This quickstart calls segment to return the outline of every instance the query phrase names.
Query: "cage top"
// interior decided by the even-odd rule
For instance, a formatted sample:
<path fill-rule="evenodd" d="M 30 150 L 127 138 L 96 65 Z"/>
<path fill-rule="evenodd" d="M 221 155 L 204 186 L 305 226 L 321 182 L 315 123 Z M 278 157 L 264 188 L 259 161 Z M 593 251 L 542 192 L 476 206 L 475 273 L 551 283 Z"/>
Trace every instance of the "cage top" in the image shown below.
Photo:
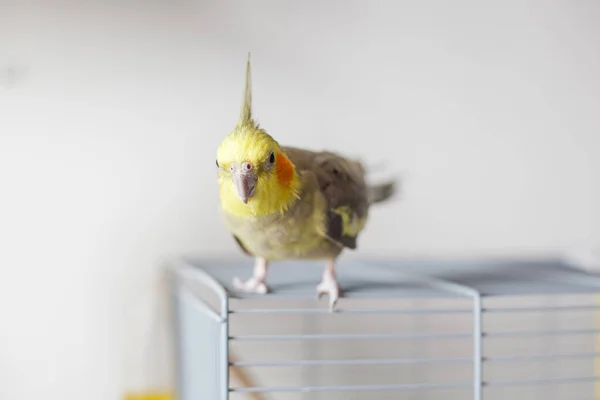
<path fill-rule="evenodd" d="M 468 296 L 474 293 L 484 296 L 535 295 L 554 294 L 580 294 L 600 292 L 600 275 L 590 273 L 569 264 L 559 258 L 533 259 L 477 259 L 459 260 L 425 259 L 365 260 L 339 259 L 337 269 L 338 279 L 345 298 L 374 298 L 455 297 Z M 272 298 L 282 297 L 300 299 L 315 299 L 315 289 L 323 274 L 324 263 L 312 261 L 283 261 L 270 264 L 267 281 L 270 291 L 266 296 Z M 183 262 L 200 280 L 211 281 L 212 286 L 232 298 L 256 298 L 255 294 L 239 293 L 232 284 L 234 276 L 246 281 L 252 274 L 253 262 L 251 258 L 226 260 L 219 259 L 184 258 Z"/>

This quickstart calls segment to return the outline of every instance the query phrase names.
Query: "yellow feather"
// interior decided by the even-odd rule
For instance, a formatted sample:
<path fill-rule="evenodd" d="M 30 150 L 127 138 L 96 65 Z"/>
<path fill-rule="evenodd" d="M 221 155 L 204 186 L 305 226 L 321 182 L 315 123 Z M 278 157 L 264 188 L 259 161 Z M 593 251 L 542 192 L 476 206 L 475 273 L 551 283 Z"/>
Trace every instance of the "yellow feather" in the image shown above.
<path fill-rule="evenodd" d="M 332 210 L 334 213 L 340 215 L 342 219 L 342 234 L 349 236 L 356 236 L 363 230 L 367 220 L 367 216 L 362 218 L 358 217 L 356 213 L 352 211 L 350 207 L 346 206 L 342 206 Z"/>
<path fill-rule="evenodd" d="M 239 197 L 230 175 L 226 172 L 221 172 L 219 179 L 221 206 L 223 209 L 233 214 L 241 216 L 254 216 L 258 217 L 278 212 L 284 212 L 290 208 L 299 197 L 300 183 L 299 178 L 295 176 L 292 184 L 288 186 L 281 185 L 274 174 L 267 172 L 260 172 L 257 177 L 256 192 L 254 196 L 248 200 L 248 204 L 244 204 Z"/>
<path fill-rule="evenodd" d="M 281 152 L 280 146 L 265 130 L 260 128 L 252 117 L 251 100 L 251 87 L 250 56 L 249 54 L 246 72 L 246 83 L 244 93 L 244 99 L 239 121 L 233 131 L 226 136 L 217 149 L 217 162 L 219 166 L 219 182 L 222 207 L 227 211 L 239 216 L 260 216 L 278 212 L 284 212 L 299 198 L 300 180 L 297 172 L 294 167 L 292 181 L 282 185 L 277 176 L 277 165 L 270 169 L 263 167 L 269 158 L 271 152 Z M 229 166 L 233 163 L 240 164 L 244 162 L 248 162 L 255 166 L 257 181 L 255 195 L 248 200 L 248 204 L 243 203 L 236 192 L 235 185 L 229 173 Z"/>

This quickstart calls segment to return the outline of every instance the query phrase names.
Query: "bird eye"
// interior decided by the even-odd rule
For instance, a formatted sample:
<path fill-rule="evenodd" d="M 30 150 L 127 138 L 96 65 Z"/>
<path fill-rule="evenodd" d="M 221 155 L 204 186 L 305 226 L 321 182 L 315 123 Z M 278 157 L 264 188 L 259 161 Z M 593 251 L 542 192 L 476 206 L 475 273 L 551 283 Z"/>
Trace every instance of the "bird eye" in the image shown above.
<path fill-rule="evenodd" d="M 275 157 L 274 152 L 271 152 L 269 158 L 269 162 L 270 164 L 274 164 L 275 160 Z"/>

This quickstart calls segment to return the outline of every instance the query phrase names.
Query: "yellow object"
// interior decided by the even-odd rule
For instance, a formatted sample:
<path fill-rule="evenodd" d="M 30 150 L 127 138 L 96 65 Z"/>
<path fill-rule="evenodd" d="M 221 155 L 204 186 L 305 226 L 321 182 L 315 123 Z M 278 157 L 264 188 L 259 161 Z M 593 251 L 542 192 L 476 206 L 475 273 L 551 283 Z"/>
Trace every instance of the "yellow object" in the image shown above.
<path fill-rule="evenodd" d="M 123 400 L 175 400 L 175 395 L 171 393 L 167 392 L 147 392 L 149 393 L 144 393 L 132 394 L 126 395 Z"/>

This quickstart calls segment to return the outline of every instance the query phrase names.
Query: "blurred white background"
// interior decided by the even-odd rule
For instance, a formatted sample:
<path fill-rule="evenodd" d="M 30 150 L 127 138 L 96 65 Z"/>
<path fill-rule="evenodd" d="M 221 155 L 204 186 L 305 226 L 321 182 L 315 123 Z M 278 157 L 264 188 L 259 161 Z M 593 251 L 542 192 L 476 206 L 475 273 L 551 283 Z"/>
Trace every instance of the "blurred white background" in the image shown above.
<path fill-rule="evenodd" d="M 600 246 L 600 133 L 600 3 L 593 1 L 453 1 L 208 2 L 199 0 L 159 1 L 0 1 L 0 399 L 117 399 L 125 390 L 143 385 L 141 373 L 154 306 L 159 261 L 164 255 L 193 252 L 202 255 L 239 252 L 219 217 L 214 161 L 216 146 L 238 119 L 247 51 L 252 51 L 255 115 L 281 143 L 318 149 L 329 148 L 374 161 L 385 160 L 391 170 L 406 173 L 403 200 L 376 209 L 360 242 L 360 255 L 445 255 L 499 253 L 540 253 Z"/>

